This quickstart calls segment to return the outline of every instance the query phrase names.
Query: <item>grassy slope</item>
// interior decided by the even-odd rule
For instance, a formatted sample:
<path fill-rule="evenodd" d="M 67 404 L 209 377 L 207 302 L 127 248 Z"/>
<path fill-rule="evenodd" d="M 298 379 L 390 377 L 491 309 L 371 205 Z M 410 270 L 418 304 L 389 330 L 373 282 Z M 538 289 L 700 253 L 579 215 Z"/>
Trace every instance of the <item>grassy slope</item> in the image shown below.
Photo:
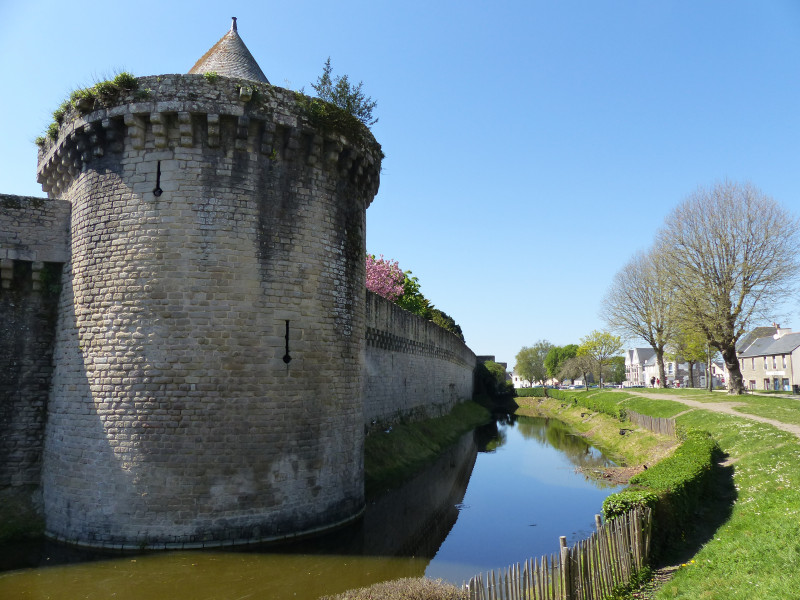
<path fill-rule="evenodd" d="M 582 434 L 591 438 L 593 444 L 597 447 L 608 457 L 621 466 L 647 464 L 652 463 L 668 454 L 674 446 L 663 439 L 642 431 L 627 432 L 624 436 L 620 435 L 620 429 L 629 428 L 631 424 L 606 417 L 582 407 L 554 399 L 518 398 L 517 402 L 521 405 L 516 414 L 527 415 L 535 415 L 542 411 L 565 421 Z"/>
<path fill-rule="evenodd" d="M 684 564 L 672 580 L 663 586 L 655 597 L 659 599 L 706 599 L 721 600 L 800 599 L 800 440 L 771 426 L 736 417 L 695 409 L 677 418 L 681 427 L 705 429 L 713 435 L 727 454 L 730 465 L 724 468 L 730 490 L 726 505 L 715 506 L 716 514 L 702 515 L 707 523 L 713 523 L 709 530 L 698 534 L 700 545 L 692 549 L 696 554 L 684 556 Z M 718 393 L 709 394 L 693 390 L 670 390 L 663 393 L 685 395 L 694 400 L 709 402 L 741 401 L 746 405 L 738 410 L 793 422 L 800 417 L 800 402 L 778 396 L 768 398 L 749 396 L 732 398 Z M 638 412 L 660 416 L 684 412 L 685 407 L 667 400 L 634 399 L 624 392 L 605 392 L 618 394 L 618 403 Z"/>
<path fill-rule="evenodd" d="M 368 495 L 383 489 L 394 487 L 404 479 L 418 471 L 420 467 L 434 459 L 445 449 L 457 441 L 460 436 L 478 426 L 490 422 L 490 411 L 471 401 L 457 405 L 447 416 L 411 423 L 394 424 L 389 432 L 377 430 L 372 432 L 367 436 L 365 444 L 365 486 Z"/>

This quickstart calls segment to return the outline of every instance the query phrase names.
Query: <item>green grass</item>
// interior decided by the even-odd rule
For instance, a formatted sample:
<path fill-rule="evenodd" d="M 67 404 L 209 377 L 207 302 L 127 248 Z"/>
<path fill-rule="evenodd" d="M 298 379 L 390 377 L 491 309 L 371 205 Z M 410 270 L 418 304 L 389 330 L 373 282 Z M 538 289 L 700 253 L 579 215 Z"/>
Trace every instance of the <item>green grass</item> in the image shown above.
<path fill-rule="evenodd" d="M 704 389 L 674 389 L 652 388 L 634 388 L 632 391 L 634 392 L 665 396 L 674 395 L 681 395 L 695 401 L 704 402 L 722 402 L 729 401 L 734 398 L 738 399 L 738 397 L 733 397 L 721 391 L 709 392 Z"/>
<path fill-rule="evenodd" d="M 445 449 L 454 443 L 465 433 L 482 424 L 488 423 L 491 418 L 487 409 L 473 402 L 465 402 L 456 406 L 451 413 L 443 417 L 407 423 L 394 424 L 389 432 L 381 430 L 374 430 L 368 434 L 365 444 L 365 485 L 367 495 L 399 485 L 406 478 L 418 471 L 420 467 L 434 459 Z"/>
<path fill-rule="evenodd" d="M 739 419 L 726 419 L 720 425 L 721 437 L 727 441 L 731 458 L 738 459 L 732 468 L 736 497 L 730 517 L 692 559 L 696 562 L 680 570 L 675 579 L 663 588 L 657 598 L 772 599 L 796 599 L 800 586 L 800 489 L 800 445 L 794 440 L 785 439 L 788 434 L 777 435 L 767 425 L 741 429 L 735 421 Z"/>
<path fill-rule="evenodd" d="M 767 396 L 745 395 L 746 406 L 736 408 L 737 411 L 773 419 L 792 424 L 800 424 L 800 400 L 794 399 L 777 394 L 773 396 Z"/>
<path fill-rule="evenodd" d="M 713 600 L 796 600 L 800 596 L 800 441 L 796 436 L 768 425 L 738 417 L 697 409 L 685 412 L 689 408 L 670 400 L 665 396 L 675 395 L 702 402 L 741 402 L 740 411 L 795 424 L 800 423 L 800 402 L 778 395 L 768 397 L 751 395 L 737 396 L 699 390 L 655 390 L 647 388 L 634 390 L 665 397 L 663 400 L 634 399 L 624 390 L 618 392 L 616 405 L 654 416 L 670 416 L 686 412 L 675 419 L 682 430 L 698 429 L 708 431 L 718 443 L 727 461 L 716 468 L 713 495 L 706 506 L 699 508 L 692 533 L 687 536 L 681 549 L 668 558 L 682 565 L 673 578 L 656 593 L 654 599 Z M 615 400 L 604 391 L 603 404 L 609 407 Z M 570 392 L 574 396 L 580 397 L 588 392 Z M 624 453 L 624 445 L 617 450 Z"/>

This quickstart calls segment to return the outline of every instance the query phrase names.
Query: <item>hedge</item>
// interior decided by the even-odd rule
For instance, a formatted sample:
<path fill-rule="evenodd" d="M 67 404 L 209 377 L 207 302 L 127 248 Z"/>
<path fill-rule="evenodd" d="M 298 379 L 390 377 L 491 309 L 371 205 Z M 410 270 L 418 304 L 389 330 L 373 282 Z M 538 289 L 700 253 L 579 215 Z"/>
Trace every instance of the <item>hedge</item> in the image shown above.
<path fill-rule="evenodd" d="M 571 390 L 560 390 L 552 389 L 547 391 L 549 397 L 576 404 L 593 411 L 602 413 L 611 416 L 620 420 L 625 420 L 626 416 L 626 410 L 618 405 L 621 398 L 619 392 L 609 392 L 597 391 L 590 394 L 583 393 L 577 394 Z"/>
<path fill-rule="evenodd" d="M 605 519 L 612 519 L 638 506 L 651 506 L 654 510 L 654 548 L 664 547 L 683 538 L 691 524 L 692 519 L 709 492 L 713 466 L 720 453 L 720 447 L 707 431 L 691 430 L 685 434 L 685 438 L 674 454 L 630 479 L 631 487 L 606 498 L 602 508 Z"/>
<path fill-rule="evenodd" d="M 519 397 L 548 397 L 548 392 L 552 392 L 554 390 L 548 390 L 542 387 L 533 387 L 529 388 L 516 388 L 516 395 Z"/>

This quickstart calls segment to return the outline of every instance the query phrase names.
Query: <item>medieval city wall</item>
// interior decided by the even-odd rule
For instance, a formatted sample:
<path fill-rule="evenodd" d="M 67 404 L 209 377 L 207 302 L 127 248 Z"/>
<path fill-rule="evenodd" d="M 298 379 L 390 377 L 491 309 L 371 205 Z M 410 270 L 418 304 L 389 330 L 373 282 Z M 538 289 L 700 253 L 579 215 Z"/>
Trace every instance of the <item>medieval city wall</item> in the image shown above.
<path fill-rule="evenodd" d="M 41 512 L 41 490 L 42 444 L 46 419 L 47 396 L 52 372 L 52 352 L 62 263 L 66 261 L 68 253 L 69 202 L 0 194 L 0 517 L 11 531 L 28 528 Z"/>
<path fill-rule="evenodd" d="M 362 358 L 364 345 L 365 249 L 365 210 L 377 190 L 379 147 L 367 140 L 355 142 L 334 131 L 323 131 L 311 122 L 294 92 L 221 77 L 168 75 L 138 79 L 139 90 L 85 114 L 67 114 L 56 141 L 41 149 L 38 176 L 49 195 L 71 201 L 71 261 L 66 265 L 55 342 L 53 374 L 44 447 L 42 484 L 47 533 L 54 538 L 94 546 L 186 547 L 267 540 L 314 531 L 357 516 L 363 508 Z"/>
<path fill-rule="evenodd" d="M 364 371 L 364 419 L 367 426 L 384 425 L 405 418 L 415 419 L 440 416 L 449 412 L 455 404 L 472 397 L 474 369 L 476 364 L 475 354 L 454 334 L 406 310 L 374 293 L 368 292 L 366 308 L 366 357 Z"/>

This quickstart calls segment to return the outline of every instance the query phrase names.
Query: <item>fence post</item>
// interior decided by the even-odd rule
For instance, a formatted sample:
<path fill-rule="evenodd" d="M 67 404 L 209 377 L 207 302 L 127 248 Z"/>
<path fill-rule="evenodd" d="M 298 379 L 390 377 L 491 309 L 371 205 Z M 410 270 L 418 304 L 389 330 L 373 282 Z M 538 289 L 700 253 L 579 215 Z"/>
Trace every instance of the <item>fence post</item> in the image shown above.
<path fill-rule="evenodd" d="M 569 550 L 566 543 L 566 536 L 560 536 L 560 559 L 563 582 L 563 591 L 562 600 L 572 600 L 571 571 L 569 557 Z"/>

